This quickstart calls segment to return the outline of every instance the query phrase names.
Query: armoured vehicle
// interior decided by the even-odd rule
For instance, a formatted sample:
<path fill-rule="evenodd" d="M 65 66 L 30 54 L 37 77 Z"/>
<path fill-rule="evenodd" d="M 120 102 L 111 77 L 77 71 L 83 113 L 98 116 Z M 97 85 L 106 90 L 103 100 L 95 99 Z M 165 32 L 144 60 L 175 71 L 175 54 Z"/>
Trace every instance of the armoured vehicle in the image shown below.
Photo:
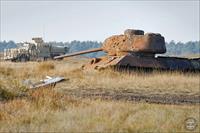
<path fill-rule="evenodd" d="M 4 60 L 19 61 L 37 61 L 42 60 L 53 59 L 53 57 L 65 54 L 68 52 L 69 48 L 67 47 L 63 47 L 53 46 L 48 43 L 45 43 L 42 38 L 38 37 L 36 38 L 32 38 L 32 42 L 28 42 L 17 44 L 20 45 L 18 48 L 6 49 L 4 51 Z"/>
<path fill-rule="evenodd" d="M 94 52 L 103 51 L 108 54 L 107 55 L 99 58 L 93 58 L 89 64 L 85 64 L 82 69 L 100 69 L 108 67 L 123 68 L 129 68 L 127 69 L 135 68 L 139 68 L 151 70 L 152 69 L 172 70 L 191 71 L 199 71 L 200 69 L 200 58 L 191 59 L 187 58 L 172 57 L 162 56 L 161 55 L 162 54 L 166 53 L 166 50 L 165 39 L 161 34 L 155 33 L 145 33 L 144 35 L 144 31 L 140 30 L 138 30 L 128 29 L 124 31 L 124 34 L 120 35 L 115 35 L 108 38 L 104 41 L 102 46 L 101 48 L 93 49 L 88 50 L 54 57 L 54 59 L 58 59 L 63 58 L 79 55 Z M 161 56 L 155 55 L 157 54 Z"/>

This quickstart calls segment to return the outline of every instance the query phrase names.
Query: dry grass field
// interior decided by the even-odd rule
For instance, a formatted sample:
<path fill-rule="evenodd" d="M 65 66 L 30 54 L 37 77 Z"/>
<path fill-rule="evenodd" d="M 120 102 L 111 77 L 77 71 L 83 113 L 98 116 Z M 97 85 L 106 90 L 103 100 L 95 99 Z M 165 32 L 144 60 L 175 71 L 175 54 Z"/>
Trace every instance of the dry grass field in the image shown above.
<path fill-rule="evenodd" d="M 200 92 L 200 80 L 199 73 L 164 72 L 159 72 L 157 71 L 149 73 L 139 72 L 117 72 L 110 69 L 102 71 L 83 71 L 79 69 L 86 60 L 70 59 L 63 61 L 34 62 L 22 63 L 0 62 L 0 132 L 39 131 L 45 132 L 49 131 L 60 132 L 190 132 L 190 131 L 185 128 L 185 120 L 190 117 L 197 119 L 197 126 L 192 132 L 200 132 L 200 104 L 161 104 L 149 103 L 142 100 L 138 101 L 123 99 L 125 98 L 119 99 L 116 95 L 120 96 L 126 94 L 126 96 L 132 94 L 147 96 L 169 96 L 167 100 L 176 100 L 176 96 L 186 98 L 197 97 L 199 100 Z M 64 82 L 58 83 L 55 87 L 41 88 L 33 90 L 28 89 L 23 83 L 23 81 L 28 79 L 34 82 L 44 79 L 46 75 L 53 76 L 63 76 L 67 79 Z M 100 96 L 111 96 L 108 98 L 103 98 Z"/>

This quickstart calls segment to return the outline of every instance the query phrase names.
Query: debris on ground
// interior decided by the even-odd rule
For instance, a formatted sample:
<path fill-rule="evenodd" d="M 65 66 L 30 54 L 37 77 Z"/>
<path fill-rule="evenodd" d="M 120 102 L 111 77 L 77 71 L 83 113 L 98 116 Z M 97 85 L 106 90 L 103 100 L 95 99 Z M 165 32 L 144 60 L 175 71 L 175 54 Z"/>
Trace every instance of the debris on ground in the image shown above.
<path fill-rule="evenodd" d="M 46 79 L 42 80 L 38 81 L 40 82 L 33 83 L 29 80 L 25 80 L 24 83 L 26 85 L 31 89 L 40 88 L 40 87 L 51 86 L 49 85 L 54 86 L 56 85 L 56 83 L 66 80 L 64 79 L 66 78 L 58 76 L 54 77 L 46 76 Z"/>

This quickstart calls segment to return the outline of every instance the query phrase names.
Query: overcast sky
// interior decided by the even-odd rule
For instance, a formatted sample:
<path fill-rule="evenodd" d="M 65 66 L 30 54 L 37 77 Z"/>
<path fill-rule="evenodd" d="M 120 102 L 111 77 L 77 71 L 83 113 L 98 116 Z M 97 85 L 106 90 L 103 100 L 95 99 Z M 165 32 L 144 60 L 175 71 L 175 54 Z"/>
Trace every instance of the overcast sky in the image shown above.
<path fill-rule="evenodd" d="M 165 36 L 166 41 L 172 40 L 185 42 L 192 40 L 199 40 L 199 1 L 178 1 L 166 1 L 162 2 L 156 1 L 145 2 L 129 1 L 124 2 L 116 1 L 103 2 L 98 1 L 94 2 L 88 1 L 82 2 L 78 1 L 74 2 L 71 1 L 50 2 L 44 2 L 35 1 L 29 2 L 21 1 L 9 1 L 11 2 L 1 1 L 1 29 L 0 40 L 13 40 L 17 42 L 30 40 L 33 37 L 41 36 L 45 38 L 45 41 L 64 41 L 81 40 L 79 41 L 90 40 L 102 41 L 106 38 L 114 34 L 122 34 L 125 29 L 129 28 L 142 29 L 146 32 L 157 32 Z"/>

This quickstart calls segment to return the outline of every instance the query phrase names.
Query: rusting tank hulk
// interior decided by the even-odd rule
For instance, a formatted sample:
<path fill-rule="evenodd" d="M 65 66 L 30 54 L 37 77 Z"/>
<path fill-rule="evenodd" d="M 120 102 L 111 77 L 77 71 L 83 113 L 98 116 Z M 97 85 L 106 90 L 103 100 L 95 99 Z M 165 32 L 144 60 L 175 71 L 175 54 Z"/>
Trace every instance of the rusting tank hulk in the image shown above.
<path fill-rule="evenodd" d="M 171 70 L 194 71 L 199 71 L 200 69 L 200 58 L 193 59 L 173 57 L 168 57 L 156 56 L 156 54 L 164 54 L 166 51 L 165 41 L 164 37 L 160 34 L 154 33 L 145 33 L 144 35 L 144 31 L 140 30 L 126 29 L 123 35 L 115 35 L 110 37 L 105 40 L 102 47 L 100 48 L 88 50 L 60 56 L 55 57 L 54 59 L 58 59 L 68 57 L 84 54 L 94 52 L 103 51 L 107 53 L 107 56 L 92 59 L 90 63 L 83 66 L 83 69 L 93 68 L 94 69 L 99 69 L 109 67 L 111 66 L 119 68 L 131 68 L 154 69 Z"/>

